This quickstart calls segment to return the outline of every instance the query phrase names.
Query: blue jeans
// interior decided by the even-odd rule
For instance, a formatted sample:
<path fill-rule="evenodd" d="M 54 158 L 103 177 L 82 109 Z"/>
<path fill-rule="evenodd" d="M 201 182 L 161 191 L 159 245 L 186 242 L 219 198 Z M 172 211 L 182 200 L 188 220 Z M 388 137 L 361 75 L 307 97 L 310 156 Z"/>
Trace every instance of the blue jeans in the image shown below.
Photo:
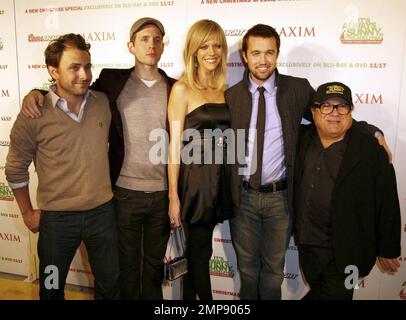
<path fill-rule="evenodd" d="M 90 263 L 95 280 L 95 299 L 119 299 L 119 267 L 117 226 L 113 202 L 111 201 L 88 211 L 43 211 L 41 216 L 38 247 L 38 253 L 40 261 L 40 299 L 64 299 L 64 287 L 71 262 L 82 240 L 86 247 Z M 58 271 L 58 289 L 49 286 L 50 280 L 56 273 L 46 270 L 46 266 L 55 266 Z"/>
<path fill-rule="evenodd" d="M 230 220 L 230 228 L 233 244 L 237 258 L 237 263 L 241 281 L 240 296 L 241 299 L 262 300 L 281 299 L 281 287 L 284 277 L 284 269 L 285 255 L 289 240 L 290 232 L 290 226 L 288 205 L 287 198 L 287 190 L 265 193 L 260 193 L 253 190 L 248 190 L 242 189 L 240 211 L 236 217 Z"/>

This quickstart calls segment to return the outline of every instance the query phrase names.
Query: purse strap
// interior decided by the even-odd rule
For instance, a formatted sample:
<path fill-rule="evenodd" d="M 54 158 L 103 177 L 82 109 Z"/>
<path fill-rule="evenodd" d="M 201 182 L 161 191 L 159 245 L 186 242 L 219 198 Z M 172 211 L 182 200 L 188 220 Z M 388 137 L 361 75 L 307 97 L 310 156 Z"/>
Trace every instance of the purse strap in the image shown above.
<path fill-rule="evenodd" d="M 169 255 L 170 258 L 172 253 L 172 252 L 174 244 L 173 245 L 174 241 L 174 237 L 173 230 L 171 230 L 170 233 L 170 240 L 169 238 L 170 244 L 170 248 L 168 253 Z M 171 261 L 167 258 L 165 254 L 164 261 L 165 263 L 169 261 Z"/>
<path fill-rule="evenodd" d="M 177 257 L 183 257 L 185 254 L 185 239 L 183 229 L 182 225 L 181 227 L 174 229 L 171 230 L 170 237 L 170 245 L 169 256 L 171 256 L 173 249 L 175 245 L 178 254 Z M 167 261 L 167 258 L 165 256 L 164 261 Z M 174 256 L 172 259 L 175 258 Z"/>
<path fill-rule="evenodd" d="M 180 227 L 175 229 L 175 233 L 174 237 L 176 248 L 180 257 L 185 255 L 185 240 L 184 235 L 183 228 L 182 226 Z"/>

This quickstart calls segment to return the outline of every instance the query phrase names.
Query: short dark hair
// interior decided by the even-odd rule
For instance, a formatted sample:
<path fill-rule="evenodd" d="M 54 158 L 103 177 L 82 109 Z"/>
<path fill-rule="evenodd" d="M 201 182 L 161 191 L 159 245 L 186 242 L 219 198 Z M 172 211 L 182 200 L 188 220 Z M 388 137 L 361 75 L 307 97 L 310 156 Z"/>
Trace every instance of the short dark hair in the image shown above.
<path fill-rule="evenodd" d="M 76 48 L 85 51 L 90 55 L 90 44 L 86 42 L 84 38 L 79 34 L 70 33 L 61 36 L 56 39 L 51 41 L 45 50 L 44 54 L 45 56 L 45 62 L 47 66 L 51 66 L 57 68 L 59 67 L 60 60 L 63 53 L 67 48 Z"/>
<path fill-rule="evenodd" d="M 277 46 L 277 50 L 279 54 L 280 46 L 280 37 L 279 35 L 274 28 L 268 25 L 261 24 L 257 24 L 252 27 L 247 31 L 243 37 L 242 44 L 242 51 L 246 53 L 247 53 L 248 45 L 248 41 L 249 37 L 254 37 L 271 38 L 275 38 Z"/>

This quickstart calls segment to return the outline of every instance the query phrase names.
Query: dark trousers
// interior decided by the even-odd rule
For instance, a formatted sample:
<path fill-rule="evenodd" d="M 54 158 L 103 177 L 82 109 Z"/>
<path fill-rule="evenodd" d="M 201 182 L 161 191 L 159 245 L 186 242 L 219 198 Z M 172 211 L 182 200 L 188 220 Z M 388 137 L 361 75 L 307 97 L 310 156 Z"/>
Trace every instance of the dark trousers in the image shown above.
<path fill-rule="evenodd" d="M 38 253 L 40 261 L 40 299 L 64 299 L 64 288 L 70 264 L 82 240 L 86 247 L 90 263 L 95 280 L 95 299 L 119 299 L 119 264 L 117 230 L 116 219 L 113 202 L 111 201 L 91 210 L 83 211 L 43 211 L 41 216 L 38 246 Z"/>
<path fill-rule="evenodd" d="M 186 255 L 188 259 L 188 272 L 183 279 L 183 300 L 195 300 L 197 295 L 200 300 L 212 300 L 212 292 L 210 278 L 210 271 L 209 262 L 213 252 L 212 245 L 212 237 L 215 224 L 209 226 L 188 224 L 186 227 L 187 239 L 187 244 Z"/>
<path fill-rule="evenodd" d="M 163 300 L 162 288 L 163 276 L 163 263 L 170 232 L 170 227 L 168 213 L 168 194 L 166 191 L 149 193 L 131 190 L 115 186 L 114 191 L 114 199 L 116 207 L 118 227 L 119 243 L 120 271 L 120 289 L 122 299 L 132 299 Z"/>
<path fill-rule="evenodd" d="M 333 256 L 332 248 L 326 248 L 303 245 L 299 245 L 299 259 L 300 265 L 306 280 L 310 287 L 310 291 L 301 299 L 308 300 L 352 300 L 353 294 L 353 289 L 349 289 L 345 288 L 345 278 L 349 276 L 338 270 L 335 264 Z"/>

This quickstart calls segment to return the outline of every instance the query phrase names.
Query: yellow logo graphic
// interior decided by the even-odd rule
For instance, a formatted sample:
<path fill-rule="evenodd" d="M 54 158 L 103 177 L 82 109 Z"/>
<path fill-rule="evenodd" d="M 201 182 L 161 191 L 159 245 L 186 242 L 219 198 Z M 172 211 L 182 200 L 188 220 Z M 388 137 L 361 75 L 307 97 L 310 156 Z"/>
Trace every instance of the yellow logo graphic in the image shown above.
<path fill-rule="evenodd" d="M 344 88 L 342 86 L 336 85 L 332 85 L 327 87 L 326 94 L 343 94 L 344 92 Z"/>

